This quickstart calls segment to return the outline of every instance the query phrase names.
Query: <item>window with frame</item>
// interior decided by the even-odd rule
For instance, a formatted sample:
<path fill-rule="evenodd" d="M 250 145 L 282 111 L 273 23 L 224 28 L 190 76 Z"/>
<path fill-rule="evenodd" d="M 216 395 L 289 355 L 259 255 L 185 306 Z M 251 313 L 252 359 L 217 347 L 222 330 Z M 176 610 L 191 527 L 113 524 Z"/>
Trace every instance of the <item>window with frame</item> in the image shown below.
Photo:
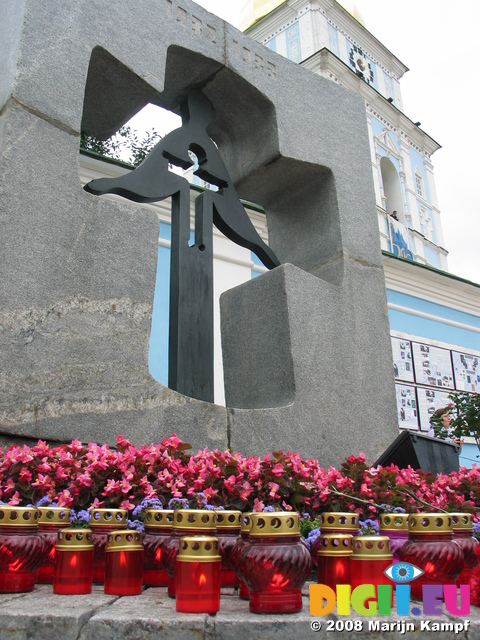
<path fill-rule="evenodd" d="M 420 197 L 424 197 L 423 188 L 423 182 L 422 177 L 419 173 L 415 173 L 415 184 L 416 192 Z"/>

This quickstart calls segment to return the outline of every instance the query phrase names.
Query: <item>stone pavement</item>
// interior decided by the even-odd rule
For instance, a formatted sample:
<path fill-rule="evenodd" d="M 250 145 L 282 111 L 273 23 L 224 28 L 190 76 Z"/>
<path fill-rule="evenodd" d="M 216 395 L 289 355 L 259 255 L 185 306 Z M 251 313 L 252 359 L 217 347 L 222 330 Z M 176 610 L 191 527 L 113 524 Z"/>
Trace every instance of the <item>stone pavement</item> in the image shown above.
<path fill-rule="evenodd" d="M 435 633 L 437 640 L 456 638 L 470 640 L 480 639 L 480 609 L 472 606 L 469 618 L 455 618 L 447 614 L 429 618 L 430 623 L 423 631 L 420 625 L 428 619 L 421 617 L 400 618 L 395 615 L 370 619 L 357 616 L 346 618 L 333 615 L 323 618 L 315 618 L 310 615 L 307 585 L 304 590 L 304 607 L 302 613 L 290 615 L 257 615 L 249 612 L 248 603 L 239 599 L 232 589 L 226 589 L 222 594 L 220 612 L 215 616 L 196 614 L 178 614 L 175 610 L 175 601 L 169 598 L 165 588 L 146 588 L 141 596 L 119 597 L 104 595 L 102 586 L 94 586 L 91 594 L 80 596 L 57 596 L 50 585 L 38 585 L 33 592 L 25 594 L 0 594 L 0 640 L 235 640 L 279 640 L 330 639 L 347 637 L 368 640 L 383 637 L 389 640 L 427 638 L 426 633 Z M 376 623 L 392 625 L 387 630 L 375 629 Z M 348 621 L 363 628 L 349 631 Z M 436 631 L 435 623 L 452 625 Z M 312 627 L 320 622 L 322 627 L 315 632 Z M 414 631 L 405 627 L 405 623 L 413 623 Z M 465 630 L 466 619 L 470 623 Z"/>

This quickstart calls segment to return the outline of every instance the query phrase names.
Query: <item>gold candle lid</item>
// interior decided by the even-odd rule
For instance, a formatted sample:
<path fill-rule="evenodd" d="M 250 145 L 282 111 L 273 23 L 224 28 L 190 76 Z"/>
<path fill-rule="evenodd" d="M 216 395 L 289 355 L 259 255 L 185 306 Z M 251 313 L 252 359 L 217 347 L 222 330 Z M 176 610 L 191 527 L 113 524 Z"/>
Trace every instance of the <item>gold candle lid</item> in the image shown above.
<path fill-rule="evenodd" d="M 89 523 L 89 527 L 104 526 L 109 526 L 117 529 L 126 528 L 128 524 L 127 517 L 127 509 L 107 508 L 92 508 L 90 511 L 91 515 L 91 519 Z"/>
<path fill-rule="evenodd" d="M 409 520 L 409 531 L 417 534 L 440 533 L 452 533 L 452 519 L 451 514 L 437 513 L 418 513 L 414 514 L 411 514 Z"/>
<path fill-rule="evenodd" d="M 146 527 L 153 528 L 171 529 L 173 524 L 173 510 L 165 510 L 161 509 L 147 508 L 145 512 L 145 518 L 144 523 Z"/>
<path fill-rule="evenodd" d="M 351 529 L 358 531 L 359 525 L 359 521 L 358 514 L 350 512 L 327 512 L 320 514 L 320 527 L 321 531 L 344 529 L 353 530 Z"/>
<path fill-rule="evenodd" d="M 380 520 L 379 531 L 408 531 L 408 522 L 410 514 L 402 513 L 395 514 L 391 513 L 385 513 L 380 515 Z"/>
<path fill-rule="evenodd" d="M 450 513 L 452 520 L 452 529 L 454 532 L 465 531 L 473 533 L 473 524 L 472 515 L 468 513 Z"/>
<path fill-rule="evenodd" d="M 241 521 L 241 532 L 243 533 L 250 532 L 252 520 L 251 518 L 253 513 L 249 512 L 247 513 L 242 514 Z"/>
<path fill-rule="evenodd" d="M 55 549 L 63 551 L 88 551 L 93 550 L 92 533 L 91 529 L 79 528 L 66 528 L 58 531 Z"/>
<path fill-rule="evenodd" d="M 391 544 L 390 540 L 388 536 L 357 536 L 353 538 L 353 549 L 352 560 L 369 560 L 392 559 Z"/>
<path fill-rule="evenodd" d="M 340 556 L 351 555 L 353 552 L 353 545 L 352 547 L 353 537 L 351 534 L 332 533 L 328 534 L 322 534 L 320 537 L 320 541 L 318 549 L 318 555 L 323 556 Z"/>
<path fill-rule="evenodd" d="M 211 530 L 216 531 L 215 516 L 215 511 L 207 510 L 185 509 L 174 510 L 173 519 L 173 528 L 177 530 L 200 529 Z"/>
<path fill-rule="evenodd" d="M 37 508 L 33 506 L 25 507 L 6 505 L 0 505 L 0 526 L 22 526 L 37 527 L 38 523 L 39 513 Z"/>
<path fill-rule="evenodd" d="M 216 526 L 218 530 L 227 529 L 236 529 L 240 530 L 241 526 L 242 512 L 235 510 L 220 510 L 215 512 L 215 518 Z"/>
<path fill-rule="evenodd" d="M 60 507 L 43 506 L 38 508 L 39 514 L 38 524 L 41 525 L 56 525 L 54 526 L 62 525 L 68 529 L 70 522 L 69 518 L 70 514 L 70 508 Z"/>
<path fill-rule="evenodd" d="M 105 551 L 107 552 L 143 550 L 142 536 L 141 533 L 135 530 L 122 529 L 107 533 L 107 543 Z"/>
<path fill-rule="evenodd" d="M 179 550 L 177 556 L 177 560 L 181 562 L 221 562 L 218 539 L 213 536 L 185 536 L 180 539 Z"/>
<path fill-rule="evenodd" d="M 298 513 L 288 512 L 255 512 L 250 515 L 251 520 L 250 537 L 298 535 L 300 534 Z"/>

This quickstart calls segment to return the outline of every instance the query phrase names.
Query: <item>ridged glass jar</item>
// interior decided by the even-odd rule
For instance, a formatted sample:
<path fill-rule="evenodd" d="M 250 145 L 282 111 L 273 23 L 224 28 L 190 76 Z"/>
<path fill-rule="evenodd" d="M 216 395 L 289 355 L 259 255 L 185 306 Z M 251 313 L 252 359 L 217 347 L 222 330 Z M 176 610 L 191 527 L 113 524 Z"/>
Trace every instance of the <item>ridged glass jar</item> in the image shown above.
<path fill-rule="evenodd" d="M 211 536 L 185 536 L 180 539 L 179 549 L 176 559 L 176 611 L 187 613 L 206 613 L 212 615 L 216 614 L 220 607 L 221 569 L 222 558 L 221 560 L 218 538 Z"/>
<path fill-rule="evenodd" d="M 228 510 L 220 510 L 215 512 L 216 533 L 219 543 L 220 554 L 222 559 L 221 574 L 221 586 L 228 587 L 237 587 L 239 584 L 239 579 L 235 569 L 231 560 L 231 554 L 236 544 L 240 537 L 242 513 L 240 511 Z"/>
<path fill-rule="evenodd" d="M 208 510 L 180 509 L 174 511 L 172 531 L 163 548 L 164 554 L 164 566 L 169 576 L 168 591 L 169 597 L 175 598 L 176 592 L 176 559 L 180 544 L 180 538 L 186 536 L 205 535 L 214 537 L 216 533 L 215 512 Z"/>
<path fill-rule="evenodd" d="M 241 566 L 242 556 L 249 543 L 249 536 L 251 524 L 251 513 L 243 513 L 241 520 L 241 530 L 240 535 L 231 553 L 231 561 L 239 578 L 239 597 L 244 600 L 249 600 L 249 588 L 239 575 L 239 567 Z"/>
<path fill-rule="evenodd" d="M 173 510 L 151 509 L 147 509 L 145 513 L 145 518 L 144 522 L 145 530 L 145 534 L 143 542 L 144 546 L 144 557 L 143 582 L 145 586 L 167 586 L 169 581 L 169 577 L 164 564 L 164 547 L 171 535 L 173 520 Z"/>
<path fill-rule="evenodd" d="M 9 593 L 24 592 L 33 590 L 35 582 L 35 574 L 43 558 L 43 540 L 37 535 L 38 527 L 38 509 L 34 507 L 27 507 L 0 505 L 0 593 Z"/>
<path fill-rule="evenodd" d="M 456 581 L 456 585 L 469 584 L 473 569 L 478 566 L 478 561 L 476 553 L 476 549 L 478 545 L 478 540 L 473 537 L 473 523 L 471 514 L 465 513 L 451 513 L 452 522 L 453 540 L 463 551 L 464 566 L 462 571 Z"/>
<path fill-rule="evenodd" d="M 408 522 L 409 514 L 405 514 L 401 513 L 397 514 L 391 513 L 385 513 L 380 515 L 379 534 L 388 536 L 391 543 L 391 550 L 394 563 L 399 561 L 398 556 L 398 550 L 405 544 L 408 539 Z"/>
<path fill-rule="evenodd" d="M 249 603 L 250 611 L 257 613 L 294 613 L 302 610 L 302 586 L 310 576 L 312 565 L 311 555 L 300 536 L 298 513 L 290 512 L 251 513 L 251 523 L 249 543 L 243 554 L 239 571 L 239 576 L 248 586 L 250 593 Z"/>
<path fill-rule="evenodd" d="M 143 575 L 144 553 L 142 541 L 142 534 L 135 530 L 127 530 L 123 529 L 107 533 L 107 543 L 105 551 L 105 573 L 104 590 L 105 594 L 123 596 L 138 595 L 142 593 L 143 583 Z"/>
<path fill-rule="evenodd" d="M 70 522 L 69 518 L 70 512 L 70 508 L 60 507 L 43 506 L 38 508 L 39 512 L 38 527 L 38 534 L 43 541 L 44 545 L 43 559 L 36 573 L 35 583 L 53 583 L 55 552 L 58 531 L 70 527 Z"/>
<path fill-rule="evenodd" d="M 113 531 L 123 529 L 127 529 L 128 523 L 127 514 L 127 510 L 114 508 L 93 508 L 90 510 L 91 516 L 89 526 L 92 531 L 92 538 L 94 546 L 93 577 L 93 582 L 99 584 L 103 584 L 105 575 L 105 552 L 107 544 L 107 535 Z"/>
<path fill-rule="evenodd" d="M 423 570 L 424 574 L 411 582 L 411 597 L 418 599 L 422 597 L 422 585 L 427 584 L 442 584 L 455 583 L 463 568 L 464 562 L 462 549 L 453 541 L 452 518 L 450 514 L 440 513 L 419 513 L 409 515 L 409 539 L 397 553 L 400 561 L 409 563 Z"/>
<path fill-rule="evenodd" d="M 66 595 L 89 594 L 92 590 L 93 560 L 94 549 L 91 530 L 83 528 L 67 528 L 58 531 L 54 560 L 53 591 L 56 594 Z"/>

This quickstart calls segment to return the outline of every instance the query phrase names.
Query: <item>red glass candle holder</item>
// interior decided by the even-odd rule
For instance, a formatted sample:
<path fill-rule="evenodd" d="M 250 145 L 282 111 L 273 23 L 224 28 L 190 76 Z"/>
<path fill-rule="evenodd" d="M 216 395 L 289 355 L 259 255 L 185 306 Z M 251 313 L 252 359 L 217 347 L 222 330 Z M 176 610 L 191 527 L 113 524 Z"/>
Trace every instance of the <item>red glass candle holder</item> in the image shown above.
<path fill-rule="evenodd" d="M 141 594 L 143 586 L 143 575 L 144 553 L 141 534 L 135 530 L 118 530 L 107 533 L 107 543 L 105 553 L 105 570 L 104 593 L 109 595 L 128 596 Z"/>
<path fill-rule="evenodd" d="M 477 566 L 470 570 L 471 572 L 468 583 L 470 587 L 470 604 L 473 606 L 480 606 L 480 562 Z M 480 544 L 475 547 L 475 554 L 478 560 L 480 561 Z"/>
<path fill-rule="evenodd" d="M 350 558 L 353 552 L 352 543 L 354 537 L 350 534 L 345 534 L 331 533 L 329 534 L 321 535 L 318 553 L 317 576 L 318 583 L 328 586 L 335 591 L 338 584 L 345 585 L 351 585 Z"/>
<path fill-rule="evenodd" d="M 376 596 L 378 596 L 376 585 L 383 584 L 391 585 L 392 581 L 385 576 L 384 572 L 392 563 L 393 556 L 391 552 L 390 540 L 388 536 L 382 536 L 358 536 L 353 538 L 353 552 L 350 565 L 351 573 L 351 585 L 352 591 L 358 586 L 364 584 L 371 584 L 375 585 Z"/>
<path fill-rule="evenodd" d="M 240 511 L 226 510 L 215 512 L 216 528 L 216 537 L 218 537 L 220 553 L 222 559 L 221 574 L 221 587 L 237 587 L 239 584 L 239 579 L 231 559 L 232 552 L 240 536 L 242 514 Z"/>
<path fill-rule="evenodd" d="M 143 584 L 146 586 L 167 586 L 169 581 L 169 577 L 164 565 L 163 558 L 164 553 L 163 548 L 171 535 L 173 520 L 173 510 L 151 509 L 147 509 L 145 513 L 145 518 L 144 522 L 145 530 L 145 534 L 143 542 L 144 546 L 144 555 Z"/>
<path fill-rule="evenodd" d="M 249 600 L 249 589 L 245 582 L 240 578 L 239 571 L 242 561 L 242 555 L 249 543 L 249 536 L 251 524 L 251 513 L 244 513 L 241 518 L 241 527 L 240 536 L 237 540 L 231 554 L 230 559 L 239 579 L 239 597 L 244 600 Z"/>
<path fill-rule="evenodd" d="M 35 582 L 35 573 L 42 560 L 43 554 L 43 541 L 37 534 L 38 524 L 38 509 L 31 507 L 24 507 L 0 505 L 0 593 L 9 593 L 24 592 L 33 590 Z"/>
<path fill-rule="evenodd" d="M 36 573 L 35 579 L 36 583 L 53 583 L 54 571 L 55 550 L 58 531 L 69 527 L 70 523 L 69 517 L 70 513 L 70 509 L 62 507 L 55 507 L 45 506 L 43 507 L 38 507 L 39 514 L 38 525 L 38 534 L 43 541 L 44 545 L 43 559 Z"/>
<path fill-rule="evenodd" d="M 398 552 L 399 560 L 414 565 L 423 570 L 424 574 L 411 582 L 411 597 L 418 599 L 422 598 L 422 586 L 426 584 L 454 584 L 463 569 L 463 550 L 453 541 L 452 522 L 451 514 L 437 513 L 410 514 L 409 521 L 409 539 Z"/>
<path fill-rule="evenodd" d="M 91 508 L 91 518 L 89 525 L 92 531 L 92 538 L 94 546 L 93 575 L 93 582 L 99 584 L 103 584 L 105 575 L 105 555 L 108 534 L 114 531 L 122 529 L 127 529 L 128 524 L 127 515 L 127 510 L 123 509 Z"/>
<path fill-rule="evenodd" d="M 379 531 L 380 535 L 385 535 L 389 537 L 391 544 L 391 549 L 393 557 L 393 563 L 398 562 L 398 550 L 405 544 L 408 539 L 408 522 L 409 514 L 405 514 L 401 513 L 397 514 L 389 513 L 385 513 L 380 516 L 380 520 Z"/>
<path fill-rule="evenodd" d="M 242 560 L 238 575 L 247 585 L 250 591 L 249 610 L 256 613 L 294 613 L 302 610 L 302 586 L 310 575 L 312 566 L 311 555 L 300 537 L 298 514 L 290 512 L 251 513 L 250 542 L 242 556 Z"/>
<path fill-rule="evenodd" d="M 53 593 L 63 595 L 89 594 L 92 590 L 93 560 L 94 550 L 91 530 L 82 528 L 70 528 L 57 531 L 57 540 L 54 559 Z"/>
<path fill-rule="evenodd" d="M 186 613 L 205 613 L 213 615 L 218 612 L 220 605 L 221 571 L 221 558 L 219 550 L 219 543 L 216 537 L 208 536 L 187 536 L 180 539 L 179 551 L 176 558 L 176 611 Z"/>
<path fill-rule="evenodd" d="M 176 558 L 178 553 L 181 537 L 196 535 L 206 535 L 210 536 L 216 534 L 215 512 L 208 510 L 180 509 L 174 511 L 171 535 L 166 542 L 163 548 L 164 556 L 164 566 L 169 576 L 168 589 L 168 596 L 174 598 L 176 594 Z"/>
<path fill-rule="evenodd" d="M 325 512 L 320 515 L 320 528 L 321 534 L 340 533 L 351 535 L 354 537 L 358 535 L 359 529 L 359 521 L 358 514 L 353 512 Z M 317 566 L 318 558 L 318 553 L 320 542 L 320 537 L 317 537 L 313 542 L 311 546 L 311 551 L 313 563 Z"/>
<path fill-rule="evenodd" d="M 456 581 L 456 585 L 469 584 L 473 569 L 478 566 L 478 561 L 476 553 L 476 549 L 478 545 L 478 540 L 473 537 L 473 524 L 471 514 L 463 513 L 451 513 L 452 522 L 453 540 L 463 551 L 464 566 L 462 571 Z"/>

